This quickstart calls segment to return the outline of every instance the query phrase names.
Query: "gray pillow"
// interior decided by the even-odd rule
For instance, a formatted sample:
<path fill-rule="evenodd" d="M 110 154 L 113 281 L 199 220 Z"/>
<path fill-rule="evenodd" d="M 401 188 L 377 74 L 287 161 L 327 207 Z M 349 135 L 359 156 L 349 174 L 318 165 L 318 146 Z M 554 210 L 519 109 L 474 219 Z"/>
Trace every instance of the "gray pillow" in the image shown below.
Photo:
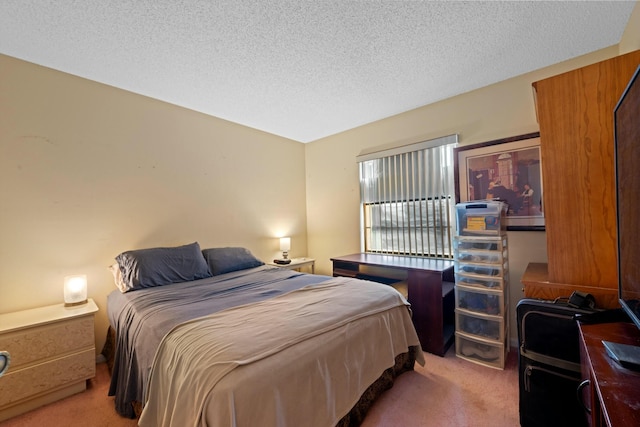
<path fill-rule="evenodd" d="M 257 267 L 265 264 L 255 257 L 248 249 L 240 247 L 225 247 L 223 248 L 216 248 L 204 249 L 202 252 L 211 272 L 213 276 L 230 272 Z"/>
<path fill-rule="evenodd" d="M 126 251 L 115 257 L 120 269 L 124 289 L 123 292 L 139 289 L 195 280 L 211 277 L 211 273 L 197 242 L 177 247 L 163 247 Z"/>

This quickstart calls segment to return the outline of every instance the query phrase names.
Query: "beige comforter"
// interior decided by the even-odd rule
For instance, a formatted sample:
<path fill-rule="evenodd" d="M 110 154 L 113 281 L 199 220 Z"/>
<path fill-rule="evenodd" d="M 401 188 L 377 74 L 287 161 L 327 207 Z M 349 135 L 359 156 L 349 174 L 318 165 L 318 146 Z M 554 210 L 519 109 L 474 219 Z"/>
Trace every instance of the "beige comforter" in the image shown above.
<path fill-rule="evenodd" d="M 347 278 L 333 278 L 328 281 L 255 304 L 237 307 L 179 325 L 163 339 L 153 364 L 144 409 L 138 423 L 142 426 L 332 426 L 353 407 L 366 388 L 386 369 L 394 365 L 394 357 L 419 342 L 410 318 L 406 300 L 391 287 Z M 418 352 L 418 362 L 424 364 L 422 353 Z"/>

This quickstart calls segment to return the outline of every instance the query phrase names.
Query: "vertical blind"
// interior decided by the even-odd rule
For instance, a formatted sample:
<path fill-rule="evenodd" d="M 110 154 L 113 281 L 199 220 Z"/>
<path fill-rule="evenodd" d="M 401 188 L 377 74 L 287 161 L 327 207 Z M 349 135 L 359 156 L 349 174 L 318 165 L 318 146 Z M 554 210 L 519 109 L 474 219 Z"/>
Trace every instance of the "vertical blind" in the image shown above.
<path fill-rule="evenodd" d="M 457 143 L 457 134 L 407 146 L 359 156 L 360 191 L 362 214 L 362 234 L 365 252 L 452 258 L 452 227 L 455 220 L 455 206 L 453 164 L 453 149 Z"/>

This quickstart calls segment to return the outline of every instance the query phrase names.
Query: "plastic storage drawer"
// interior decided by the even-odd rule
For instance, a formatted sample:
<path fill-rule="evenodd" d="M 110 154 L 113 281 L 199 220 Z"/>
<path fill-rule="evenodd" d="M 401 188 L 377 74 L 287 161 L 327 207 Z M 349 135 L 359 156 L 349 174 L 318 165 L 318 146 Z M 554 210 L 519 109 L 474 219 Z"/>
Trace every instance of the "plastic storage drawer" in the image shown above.
<path fill-rule="evenodd" d="M 501 343 L 496 343 L 472 337 L 467 336 L 456 331 L 455 343 L 457 356 L 469 361 L 483 365 L 499 369 L 504 369 L 505 363 L 505 346 Z"/>
<path fill-rule="evenodd" d="M 499 264 L 488 264 L 463 262 L 456 260 L 454 264 L 454 272 L 477 277 L 502 277 L 507 270 L 507 266 L 506 262 Z"/>
<path fill-rule="evenodd" d="M 468 263 L 487 264 L 501 264 L 505 258 L 505 254 L 501 252 L 495 251 L 477 252 L 479 251 L 459 251 L 455 250 L 455 258 L 460 262 Z"/>
<path fill-rule="evenodd" d="M 454 250 L 461 251 L 505 251 L 506 256 L 507 243 L 508 239 L 506 234 L 503 234 L 499 236 L 454 236 Z"/>
<path fill-rule="evenodd" d="M 504 338 L 505 334 L 504 327 L 504 321 L 502 317 L 479 314 L 457 308 L 455 311 L 456 315 L 456 320 L 457 330 L 466 334 L 476 336 L 490 340 L 501 342 Z"/>
<path fill-rule="evenodd" d="M 477 287 L 481 289 L 498 289 L 502 290 L 504 287 L 503 282 L 504 284 L 503 278 L 495 276 L 493 277 L 489 277 L 473 275 L 461 273 L 460 274 L 456 273 L 455 276 L 456 285 L 461 285 L 471 287 Z"/>
<path fill-rule="evenodd" d="M 458 251 L 469 250 L 479 250 L 494 251 L 498 249 L 498 244 L 495 242 L 491 242 L 486 238 L 479 240 L 470 240 L 470 236 L 456 236 L 454 243 L 454 250 Z"/>
<path fill-rule="evenodd" d="M 468 287 L 461 285 L 455 286 L 456 307 L 472 312 L 483 314 L 504 316 L 505 310 L 504 293 L 500 290 L 485 290 L 474 287 Z"/>

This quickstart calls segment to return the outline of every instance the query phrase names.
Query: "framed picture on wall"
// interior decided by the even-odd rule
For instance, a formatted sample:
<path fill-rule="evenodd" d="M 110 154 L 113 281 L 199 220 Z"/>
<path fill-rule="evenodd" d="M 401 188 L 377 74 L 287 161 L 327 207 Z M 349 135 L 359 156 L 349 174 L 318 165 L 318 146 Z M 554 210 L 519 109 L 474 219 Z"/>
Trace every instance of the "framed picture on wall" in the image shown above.
<path fill-rule="evenodd" d="M 499 200 L 505 202 L 508 207 L 506 222 L 507 230 L 526 230 L 543 231 L 545 226 L 543 204 L 543 189 L 539 132 L 454 148 L 454 167 L 456 202 L 462 202 L 478 200 Z"/>

